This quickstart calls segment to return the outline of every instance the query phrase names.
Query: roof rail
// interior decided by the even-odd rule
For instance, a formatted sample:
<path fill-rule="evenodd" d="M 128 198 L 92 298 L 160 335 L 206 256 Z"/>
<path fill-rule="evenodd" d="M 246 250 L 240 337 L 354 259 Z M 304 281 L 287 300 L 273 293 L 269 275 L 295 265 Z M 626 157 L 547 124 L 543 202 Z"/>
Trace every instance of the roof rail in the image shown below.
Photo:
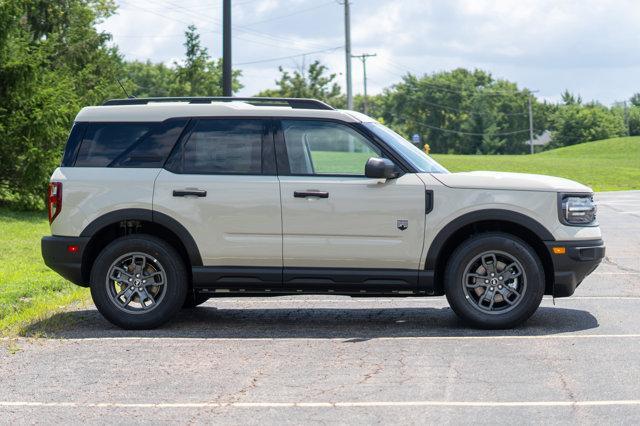
<path fill-rule="evenodd" d="M 334 110 L 334 108 L 323 102 L 315 99 L 299 98 L 246 97 L 150 97 L 146 98 L 111 99 L 103 103 L 104 106 L 123 105 L 144 105 L 149 103 L 164 102 L 183 102 L 193 104 L 204 104 L 214 102 L 228 102 L 239 101 L 244 102 L 258 106 L 282 106 L 287 105 L 294 109 L 311 109 Z"/>

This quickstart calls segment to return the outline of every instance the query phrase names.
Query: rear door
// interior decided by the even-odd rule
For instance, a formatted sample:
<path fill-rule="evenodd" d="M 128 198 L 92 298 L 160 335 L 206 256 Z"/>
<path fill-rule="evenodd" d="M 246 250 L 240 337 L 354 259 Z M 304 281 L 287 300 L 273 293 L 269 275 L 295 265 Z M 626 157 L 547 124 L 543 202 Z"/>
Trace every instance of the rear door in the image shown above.
<path fill-rule="evenodd" d="M 276 143 L 282 202 L 284 277 L 292 283 L 313 277 L 329 286 L 333 280 L 355 283 L 379 281 L 379 283 L 411 287 L 417 274 L 423 243 L 425 220 L 425 185 L 414 173 L 405 173 L 395 180 L 373 179 L 364 176 L 365 162 L 371 157 L 387 156 L 383 149 L 358 130 L 346 124 L 329 121 L 299 120 L 282 120 Z M 404 283 L 386 277 L 399 277 L 408 276 L 408 281 Z"/>
<path fill-rule="evenodd" d="M 270 120 L 255 119 L 202 118 L 194 120 L 156 180 L 154 191 L 154 210 L 168 215 L 182 224 L 195 239 L 205 266 L 226 269 L 230 276 L 248 276 L 239 271 L 252 267 L 266 268 L 277 282 L 281 280 L 282 257 L 282 236 L 279 186 L 275 171 L 275 156 Z"/>

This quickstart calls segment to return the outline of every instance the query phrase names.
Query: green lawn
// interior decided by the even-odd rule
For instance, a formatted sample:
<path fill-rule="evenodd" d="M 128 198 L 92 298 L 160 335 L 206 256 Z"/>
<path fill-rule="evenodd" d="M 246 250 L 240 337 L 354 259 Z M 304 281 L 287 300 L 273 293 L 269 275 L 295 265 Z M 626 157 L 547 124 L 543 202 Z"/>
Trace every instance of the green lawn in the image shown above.
<path fill-rule="evenodd" d="M 89 297 L 88 290 L 73 285 L 46 267 L 42 260 L 40 252 L 40 237 L 49 234 L 49 226 L 45 214 L 41 212 L 17 212 L 4 208 L 0 209 L 0 336 L 22 335 L 31 323 L 45 319 L 54 313 L 73 303 L 84 303 Z"/>
<path fill-rule="evenodd" d="M 490 156 L 480 155 L 432 155 L 435 159 L 452 172 L 479 170 L 484 170 L 531 173 L 559 176 L 578 181 L 591 187 L 596 191 L 606 191 L 640 189 L 640 137 L 625 137 L 585 143 L 552 150 L 532 155 L 494 155 Z"/>
<path fill-rule="evenodd" d="M 532 155 L 451 155 L 435 154 L 431 156 L 452 172 L 483 170 L 530 173 L 559 176 L 578 181 L 591 187 L 596 191 L 604 191 L 640 189 L 640 137 L 625 137 L 585 143 L 552 150 Z M 362 174 L 367 159 L 376 154 L 370 153 L 356 153 L 317 151 L 312 153 L 316 173 L 339 173 Z"/>
<path fill-rule="evenodd" d="M 316 173 L 335 174 L 363 174 L 365 165 L 369 158 L 379 156 L 375 152 L 357 152 L 351 153 L 347 152 L 325 151 L 314 151 L 312 155 L 312 159 Z"/>

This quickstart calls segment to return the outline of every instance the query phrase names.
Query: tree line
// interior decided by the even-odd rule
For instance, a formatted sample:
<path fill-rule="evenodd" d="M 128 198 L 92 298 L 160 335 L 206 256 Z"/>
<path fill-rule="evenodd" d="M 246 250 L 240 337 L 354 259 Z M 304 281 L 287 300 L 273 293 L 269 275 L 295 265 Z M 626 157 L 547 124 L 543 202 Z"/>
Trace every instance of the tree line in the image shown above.
<path fill-rule="evenodd" d="M 170 64 L 124 60 L 117 47 L 112 45 L 110 34 L 99 31 L 95 27 L 116 12 L 114 0 L 68 0 L 57 2 L 42 0 L 0 0 L 0 202 L 10 202 L 29 207 L 40 207 L 49 175 L 59 162 L 64 144 L 75 114 L 84 106 L 97 105 L 110 98 L 123 97 L 123 90 L 136 97 L 155 96 L 221 96 L 222 62 L 212 57 L 201 43 L 196 27 L 190 26 L 185 33 L 184 60 Z M 531 99 L 536 136 L 548 129 L 552 134 L 550 148 L 610 137 L 640 134 L 640 93 L 631 97 L 627 106 L 619 103 L 609 108 L 596 102 L 583 102 L 579 96 L 566 92 L 559 104 L 539 100 L 527 89 L 482 70 L 455 70 L 419 75 L 406 72 L 401 81 L 368 98 L 368 113 L 408 138 L 417 133 L 436 153 L 477 154 L 517 154 L 528 152 L 529 124 L 528 103 Z M 310 97 L 323 100 L 336 107 L 345 108 L 346 100 L 334 73 L 317 61 L 303 69 L 288 71 L 281 67 L 274 88 L 262 91 L 256 96 Z M 242 89 L 242 70 L 233 70 L 233 91 Z M 363 98 L 355 96 L 355 108 L 362 110 Z"/>

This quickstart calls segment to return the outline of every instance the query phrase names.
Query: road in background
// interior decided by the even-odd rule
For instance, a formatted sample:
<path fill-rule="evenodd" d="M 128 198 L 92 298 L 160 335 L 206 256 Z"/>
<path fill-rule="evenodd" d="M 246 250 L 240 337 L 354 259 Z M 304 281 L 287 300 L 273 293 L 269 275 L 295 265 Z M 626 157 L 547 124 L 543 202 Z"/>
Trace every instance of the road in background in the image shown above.
<path fill-rule="evenodd" d="M 598 194 L 599 217 L 607 247 L 607 258 L 594 274 L 588 277 L 572 298 L 553 301 L 548 298 L 525 326 L 505 331 L 483 331 L 464 328 L 442 298 L 367 299 L 321 296 L 290 297 L 263 299 L 216 299 L 192 311 L 185 311 L 167 327 L 149 332 L 122 331 L 108 324 L 94 309 L 61 314 L 62 330 L 47 327 L 51 322 L 36 326 L 56 338 L 21 339 L 11 344 L 12 350 L 0 350 L 0 423 L 152 423 L 159 422 L 232 424 L 291 423 L 473 423 L 486 424 L 507 421 L 517 423 L 640 423 L 640 238 L 640 191 Z"/>

